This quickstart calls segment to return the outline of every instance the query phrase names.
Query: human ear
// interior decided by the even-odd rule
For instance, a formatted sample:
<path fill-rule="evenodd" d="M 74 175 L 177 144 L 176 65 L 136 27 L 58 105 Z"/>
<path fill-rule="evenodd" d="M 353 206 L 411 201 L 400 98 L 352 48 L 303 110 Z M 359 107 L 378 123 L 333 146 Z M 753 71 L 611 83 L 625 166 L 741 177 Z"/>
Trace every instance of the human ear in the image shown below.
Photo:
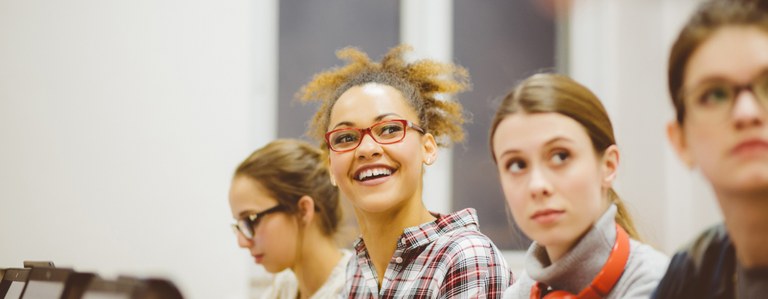
<path fill-rule="evenodd" d="M 423 164 L 430 165 L 436 161 L 438 150 L 437 144 L 435 140 L 433 135 L 427 132 L 422 138 Z"/>
<path fill-rule="evenodd" d="M 308 195 L 304 195 L 299 199 L 298 204 L 298 208 L 299 218 L 303 224 L 307 224 L 311 223 L 311 222 L 314 217 L 315 210 L 315 206 L 314 199 Z"/>
<path fill-rule="evenodd" d="M 616 177 L 620 159 L 620 154 L 617 145 L 613 144 L 606 149 L 603 154 L 601 160 L 601 167 L 603 172 L 602 183 L 603 187 L 607 188 L 611 188 L 612 184 Z"/>
<path fill-rule="evenodd" d="M 685 140 L 685 133 L 680 123 L 674 120 L 667 123 L 667 136 L 670 143 L 672 145 L 678 156 L 687 167 L 692 169 L 695 165 L 689 151 L 687 144 Z"/>

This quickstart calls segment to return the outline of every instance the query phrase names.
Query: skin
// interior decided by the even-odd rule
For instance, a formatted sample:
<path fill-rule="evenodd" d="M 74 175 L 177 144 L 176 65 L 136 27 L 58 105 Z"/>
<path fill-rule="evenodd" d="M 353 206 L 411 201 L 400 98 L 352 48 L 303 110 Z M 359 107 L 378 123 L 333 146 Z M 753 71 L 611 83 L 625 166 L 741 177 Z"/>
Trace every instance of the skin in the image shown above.
<path fill-rule="evenodd" d="M 397 241 L 405 228 L 419 225 L 436 220 L 424 206 L 422 200 L 422 181 L 423 163 L 434 163 L 437 153 L 437 147 L 433 136 L 427 133 L 423 135 L 412 129 L 407 129 L 404 140 L 398 143 L 383 145 L 376 142 L 368 135 L 364 135 L 361 144 L 355 150 L 341 153 L 330 151 L 329 158 L 331 179 L 337 184 L 342 194 L 353 204 L 362 235 L 377 274 L 379 285 L 383 279 L 385 270 L 395 250 Z M 332 108 L 328 131 L 345 127 L 366 128 L 382 120 L 399 119 L 406 119 L 418 125 L 418 115 L 398 90 L 390 86 L 376 83 L 369 83 L 363 85 L 352 87 L 341 95 Z M 392 171 L 392 175 L 368 181 L 357 180 L 360 171 L 372 168 L 385 168 Z"/>
<path fill-rule="evenodd" d="M 737 258 L 744 267 L 768 266 L 768 216 L 768 139 L 768 112 L 752 92 L 740 92 L 726 118 L 702 117 L 692 111 L 697 103 L 692 99 L 686 99 L 687 112 L 683 125 L 671 121 L 667 127 L 668 136 L 679 157 L 691 168 L 698 168 L 712 185 L 725 219 L 726 226 L 735 245 Z M 692 53 L 684 73 L 684 90 L 692 89 L 709 80 L 717 79 L 739 84 L 746 84 L 768 69 L 768 33 L 755 27 L 728 26 L 717 30 Z"/>
<path fill-rule="evenodd" d="M 332 238 L 323 234 L 320 228 L 319 217 L 315 217 L 314 200 L 308 196 L 304 196 L 298 201 L 299 215 L 293 215 L 282 212 L 271 213 L 264 216 L 254 231 L 254 237 L 251 241 L 247 239 L 240 233 L 236 234 L 239 247 L 246 249 L 250 252 L 257 264 L 262 264 L 269 273 L 277 273 L 290 268 L 298 280 L 300 298 L 309 298 L 323 285 L 342 256 L 338 248 Z M 256 180 L 243 176 L 236 176 L 233 180 L 230 191 L 229 200 L 233 218 L 238 219 L 251 213 L 264 211 L 278 204 L 272 193 Z"/>
<path fill-rule="evenodd" d="M 545 248 L 551 262 L 555 262 L 568 252 L 606 210 L 609 205 L 607 193 L 615 177 L 618 164 L 618 151 L 615 145 L 610 146 L 602 156 L 597 156 L 585 129 L 573 119 L 557 113 L 537 113 L 533 114 L 515 114 L 507 117 L 501 121 L 493 137 L 493 147 L 503 192 L 516 222 L 525 234 Z"/>

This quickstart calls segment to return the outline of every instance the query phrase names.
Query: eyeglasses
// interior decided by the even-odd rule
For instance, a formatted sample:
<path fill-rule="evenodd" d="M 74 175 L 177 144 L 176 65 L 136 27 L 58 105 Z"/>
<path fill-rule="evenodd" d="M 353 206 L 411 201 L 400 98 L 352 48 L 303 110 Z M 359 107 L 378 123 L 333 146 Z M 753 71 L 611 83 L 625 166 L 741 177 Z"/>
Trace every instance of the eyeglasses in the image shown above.
<path fill-rule="evenodd" d="M 248 215 L 239 219 L 236 224 L 232 224 L 233 230 L 238 231 L 246 238 L 250 240 L 254 237 L 254 233 L 255 229 L 259 224 L 264 216 L 272 213 L 279 212 L 287 210 L 285 206 L 277 204 L 278 205 L 260 212 L 251 214 Z"/>
<path fill-rule="evenodd" d="M 683 94 L 683 100 L 690 104 L 690 109 L 692 114 L 703 119 L 709 119 L 714 118 L 723 119 L 727 117 L 738 97 L 745 89 L 752 92 L 756 99 L 764 108 L 768 108 L 768 70 L 757 77 L 750 83 L 741 85 L 722 80 L 708 82 Z"/>
<path fill-rule="evenodd" d="M 379 122 L 368 128 L 363 129 L 357 128 L 344 128 L 331 131 L 325 134 L 325 140 L 330 149 L 336 152 L 345 152 L 354 150 L 360 145 L 365 134 L 370 135 L 378 144 L 392 144 L 402 141 L 405 137 L 406 128 L 412 128 L 422 134 L 425 134 L 425 130 L 409 121 L 400 119 Z"/>

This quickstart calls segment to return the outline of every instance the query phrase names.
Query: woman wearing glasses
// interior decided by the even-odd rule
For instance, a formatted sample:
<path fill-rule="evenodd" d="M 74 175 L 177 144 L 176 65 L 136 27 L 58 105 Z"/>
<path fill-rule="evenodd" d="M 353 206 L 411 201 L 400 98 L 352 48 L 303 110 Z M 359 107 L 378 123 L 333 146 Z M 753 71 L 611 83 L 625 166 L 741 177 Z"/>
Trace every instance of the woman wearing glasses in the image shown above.
<path fill-rule="evenodd" d="M 555 74 L 537 74 L 526 79 L 505 97 L 497 111 L 491 130 L 491 148 L 507 203 L 516 222 L 523 232 L 534 241 L 525 255 L 525 272 L 505 294 L 506 298 L 648 298 L 660 280 L 669 260 L 667 256 L 640 242 L 631 218 L 622 201 L 612 188 L 619 162 L 619 151 L 615 141 L 611 122 L 603 106 L 595 95 L 586 88 L 568 77 Z"/>
<path fill-rule="evenodd" d="M 326 298 L 338 296 L 345 284 L 344 271 L 351 254 L 348 250 L 340 250 L 334 239 L 341 217 L 337 188 L 330 183 L 322 151 L 304 142 L 296 140 L 277 140 L 255 151 L 236 169 L 229 194 L 229 201 L 233 217 L 238 220 L 234 227 L 237 232 L 238 246 L 249 250 L 256 263 L 263 265 L 269 273 L 278 273 L 271 288 L 261 298 L 279 298 L 283 299 L 306 298 Z"/>
<path fill-rule="evenodd" d="M 365 54 L 354 48 L 342 49 L 337 56 L 349 62 L 346 66 L 326 71 L 316 75 L 300 92 L 304 100 L 317 100 L 322 103 L 312 122 L 310 135 L 322 141 L 327 151 L 331 179 L 353 206 L 362 235 L 355 245 L 356 256 L 348 265 L 344 298 L 499 298 L 512 279 L 499 251 L 491 241 L 478 230 L 477 216 L 472 208 L 446 215 L 432 213 L 425 208 L 422 199 L 422 176 L 426 167 L 435 162 L 438 148 L 462 139 L 462 110 L 458 102 L 436 99 L 436 94 L 450 95 L 465 90 L 468 86 L 466 71 L 458 66 L 427 60 L 405 63 L 402 53 L 408 48 L 402 46 L 390 50 L 380 63 L 372 62 Z"/>
<path fill-rule="evenodd" d="M 764 298 L 768 292 L 768 0 L 716 0 L 704 3 L 686 24 L 672 47 L 668 68 L 668 85 L 677 116 L 668 126 L 668 137 L 682 161 L 692 168 L 698 168 L 711 185 L 723 214 L 724 222 L 706 231 L 684 249 L 674 256 L 667 272 L 655 294 L 655 298 Z"/>

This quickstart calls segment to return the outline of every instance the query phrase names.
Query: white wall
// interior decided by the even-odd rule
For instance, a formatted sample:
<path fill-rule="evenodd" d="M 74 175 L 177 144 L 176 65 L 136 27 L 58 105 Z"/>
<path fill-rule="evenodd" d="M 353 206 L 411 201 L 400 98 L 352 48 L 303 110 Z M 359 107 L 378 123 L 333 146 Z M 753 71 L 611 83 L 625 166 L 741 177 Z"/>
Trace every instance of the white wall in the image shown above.
<path fill-rule="evenodd" d="M 401 9 L 400 30 L 401 43 L 411 45 L 414 49 L 409 58 L 413 60 L 422 59 L 432 59 L 445 62 L 453 62 L 453 0 L 421 0 L 417 1 L 401 0 L 400 5 Z M 442 213 L 452 213 L 451 205 L 452 201 L 451 183 L 452 173 L 452 150 L 448 148 L 440 148 L 436 161 L 431 165 L 426 167 L 423 196 L 425 206 L 431 211 Z"/>
<path fill-rule="evenodd" d="M 666 86 L 666 66 L 670 48 L 680 29 L 697 4 L 698 0 L 581 0 L 576 2 L 571 16 L 569 68 L 573 77 L 594 91 L 604 103 L 613 122 L 616 136 L 622 154 L 617 190 L 627 203 L 641 232 L 648 241 L 669 253 L 689 241 L 703 229 L 721 219 L 716 203 L 708 186 L 697 173 L 684 169 L 666 140 L 665 124 L 674 117 Z"/>
<path fill-rule="evenodd" d="M 188 298 L 244 298 L 250 261 L 238 247 L 228 225 L 231 221 L 226 195 L 232 170 L 250 151 L 274 137 L 274 29 L 276 25 L 276 4 L 272 1 L 149 0 L 129 1 L 74 0 L 62 2 L 31 0 L 1 0 L 0 5 L 0 228 L 0 267 L 20 267 L 23 260 L 53 260 L 60 266 L 95 272 L 110 277 L 117 275 L 157 275 L 173 279 Z"/>

